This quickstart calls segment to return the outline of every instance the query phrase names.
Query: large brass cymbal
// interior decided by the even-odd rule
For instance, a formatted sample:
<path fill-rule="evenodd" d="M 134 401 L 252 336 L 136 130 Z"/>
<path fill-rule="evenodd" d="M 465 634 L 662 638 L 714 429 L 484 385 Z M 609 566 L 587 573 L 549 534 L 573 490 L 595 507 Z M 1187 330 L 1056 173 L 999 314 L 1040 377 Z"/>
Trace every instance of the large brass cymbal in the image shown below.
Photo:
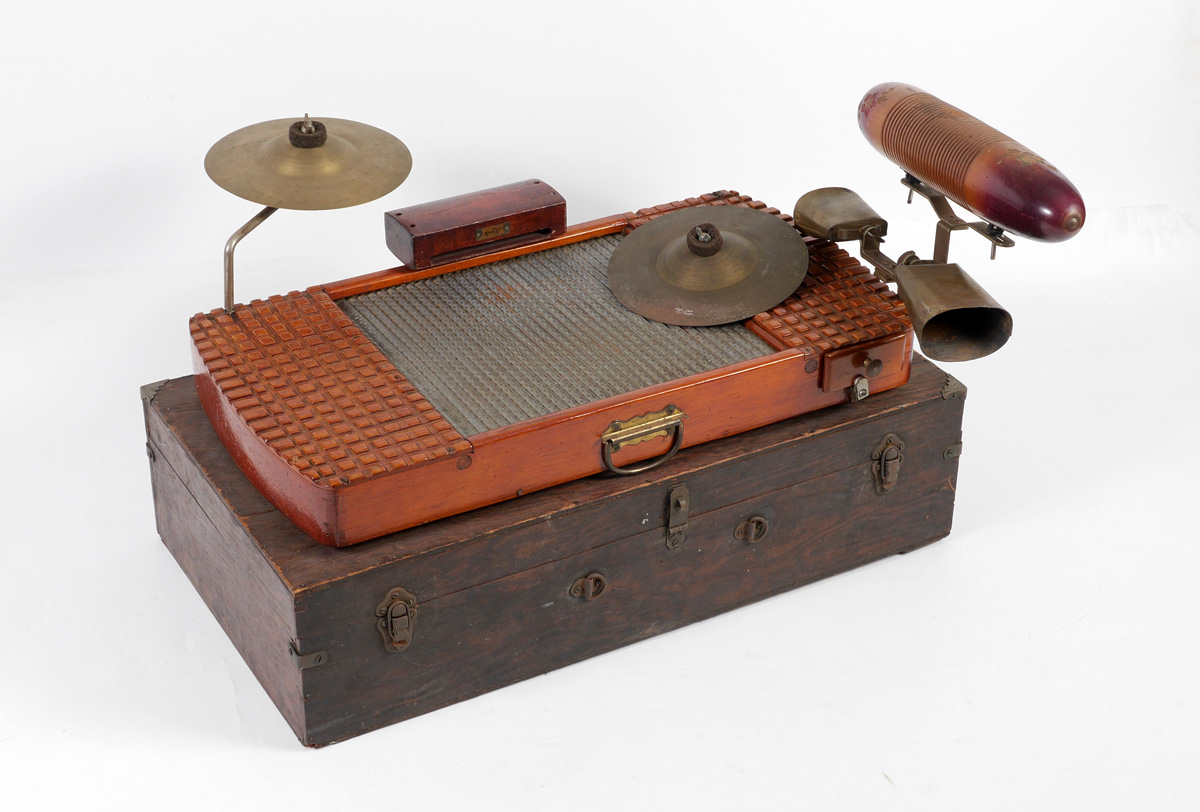
<path fill-rule="evenodd" d="M 412 166 L 411 153 L 401 141 L 383 130 L 359 122 L 330 118 L 312 120 L 314 125 L 323 125 L 327 137 L 317 146 L 297 146 L 288 132 L 298 120 L 290 118 L 261 122 L 238 130 L 215 142 L 205 157 L 205 169 L 211 179 L 227 191 L 250 201 L 277 208 L 305 210 L 321 210 L 347 207 L 371 201 L 395 189 L 408 176 Z"/>
<path fill-rule="evenodd" d="M 618 300 L 635 313 L 659 322 L 685 326 L 709 326 L 744 320 L 779 304 L 799 287 L 808 268 L 808 251 L 802 235 L 784 221 L 764 211 L 732 206 L 690 208 L 665 214 L 641 226 L 623 239 L 611 256 L 608 268 L 609 287 Z"/>

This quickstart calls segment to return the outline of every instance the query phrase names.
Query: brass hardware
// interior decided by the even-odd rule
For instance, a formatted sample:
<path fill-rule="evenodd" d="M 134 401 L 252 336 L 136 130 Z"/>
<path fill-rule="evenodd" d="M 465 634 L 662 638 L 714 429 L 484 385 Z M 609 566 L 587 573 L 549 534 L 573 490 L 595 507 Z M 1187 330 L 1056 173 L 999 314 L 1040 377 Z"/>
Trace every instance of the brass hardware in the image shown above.
<path fill-rule="evenodd" d="M 686 534 L 690 501 L 689 489 L 684 485 L 677 485 L 670 490 L 668 497 L 668 517 L 666 543 L 667 549 L 676 549 L 683 545 Z"/>
<path fill-rule="evenodd" d="M 163 379 L 140 387 L 140 397 L 144 401 L 143 408 L 145 410 L 148 404 L 152 403 L 157 393 L 161 387 L 168 383 L 170 379 Z M 147 418 L 147 426 L 146 433 L 147 439 L 145 450 L 148 458 L 151 463 L 156 462 L 156 453 L 149 439 L 149 421 Z"/>
<path fill-rule="evenodd" d="M 802 235 L 788 223 L 763 210 L 734 206 L 682 208 L 660 215 L 633 230 L 613 251 L 608 264 L 608 284 L 615 298 L 628 309 L 648 319 L 672 325 L 699 327 L 739 322 L 778 305 L 798 289 L 808 270 L 808 249 Z"/>
<path fill-rule="evenodd" d="M 393 588 L 375 611 L 378 617 L 377 626 L 383 638 L 385 648 L 391 652 L 401 652 L 412 642 L 414 630 L 417 599 L 413 594 L 402 588 Z"/>
<path fill-rule="evenodd" d="M 935 192 L 909 173 L 901 181 L 909 190 L 909 202 L 914 191 L 927 198 L 939 218 L 932 260 L 922 260 L 909 251 L 894 262 L 880 251 L 881 235 L 877 229 L 867 227 L 862 236 L 862 257 L 875 267 L 876 275 L 887 282 L 894 282 L 912 320 L 915 334 L 925 355 L 939 361 L 961 361 L 982 358 L 1001 348 L 1012 334 L 1012 319 L 1010 314 L 959 266 L 947 261 L 951 231 L 970 228 L 991 241 L 993 259 L 996 246 L 1009 247 L 1015 244 L 1001 229 L 984 222 L 966 222 L 956 216 L 945 197 Z"/>
<path fill-rule="evenodd" d="M 148 403 L 152 402 L 159 389 L 172 379 L 164 379 L 149 384 L 143 385 L 140 389 L 140 395 L 141 399 Z"/>
<path fill-rule="evenodd" d="M 887 234 L 887 222 L 870 207 L 857 193 L 843 187 L 829 187 L 814 190 L 807 193 L 798 200 L 794 208 L 794 220 L 796 227 L 808 235 L 837 242 L 860 239 L 867 229 L 876 229 L 881 237 Z"/>
<path fill-rule="evenodd" d="M 297 119 L 287 118 L 262 122 L 242 128 L 218 140 L 205 156 L 205 171 L 215 183 L 233 194 L 258 204 L 282 209 L 319 210 L 341 208 L 366 203 L 392 191 L 408 176 L 412 166 L 412 154 L 401 141 L 383 130 L 360 122 L 331 118 L 309 122 L 315 127 L 322 124 L 327 137 L 323 143 L 309 147 L 293 145 L 290 134 Z"/>
<path fill-rule="evenodd" d="M 965 398 L 967 391 L 965 385 L 949 374 L 946 374 L 946 381 L 941 390 L 941 395 L 942 399 L 956 398 L 961 399 Z"/>
<path fill-rule="evenodd" d="M 926 196 L 939 218 L 933 260 L 921 260 L 912 252 L 905 252 L 895 261 L 880 250 L 888 225 L 856 193 L 844 188 L 817 189 L 798 199 L 794 214 L 795 223 L 804 233 L 837 241 L 860 239 L 860 254 L 882 281 L 896 284 L 898 294 L 905 303 L 923 353 L 934 360 L 949 361 L 971 360 L 989 355 L 1004 345 L 1012 333 L 1012 317 L 986 291 L 957 265 L 948 262 L 949 236 L 955 230 L 971 228 L 992 242 L 993 255 L 996 246 L 1010 247 L 1015 243 L 997 227 L 985 222 L 967 223 L 956 216 L 945 197 L 937 193 L 909 174 L 901 182 L 912 192 Z M 857 401 L 866 396 L 856 384 L 851 399 Z"/>
<path fill-rule="evenodd" d="M 734 536 L 736 539 L 743 540 L 749 543 L 753 543 L 764 538 L 769 528 L 769 523 L 767 519 L 759 515 L 755 515 L 737 525 L 734 531 Z"/>
<path fill-rule="evenodd" d="M 867 398 L 870 393 L 868 378 L 864 376 L 859 376 L 854 379 L 850 392 L 850 398 L 852 402 L 859 402 Z"/>
<path fill-rule="evenodd" d="M 860 254 L 874 267 L 876 276 L 886 282 L 893 282 L 908 311 L 923 352 L 933 360 L 952 361 L 972 360 L 992 354 L 1006 343 L 1012 332 L 1012 319 L 1009 313 L 957 264 L 922 260 L 910 251 L 893 261 L 879 250 L 881 239 L 878 229 L 870 227 L 863 232 Z M 944 247 L 939 247 L 934 254 L 945 257 Z"/>
<path fill-rule="evenodd" d="M 475 229 L 475 241 L 480 242 L 497 238 L 509 234 L 512 229 L 511 222 L 504 222 L 504 223 L 492 225 Z"/>
<path fill-rule="evenodd" d="M 289 641 L 289 653 L 296 663 L 298 668 L 303 670 L 323 665 L 327 663 L 329 658 L 328 652 L 323 650 L 304 655 L 299 654 L 296 641 Z"/>
<path fill-rule="evenodd" d="M 872 468 L 875 479 L 876 493 L 884 494 L 892 490 L 897 484 L 901 465 L 903 458 L 904 443 L 896 434 L 887 434 L 872 454 Z"/>
<path fill-rule="evenodd" d="M 683 435 L 683 421 L 687 415 L 672 404 L 661 412 L 649 413 L 632 418 L 627 421 L 614 421 L 601 437 L 602 458 L 606 469 L 614 473 L 627 475 L 649 471 L 667 462 L 682 447 Z M 660 457 L 627 467 L 616 466 L 612 461 L 612 455 L 626 445 L 634 445 L 658 437 L 665 437 L 672 429 L 675 436 L 669 450 Z"/>
<path fill-rule="evenodd" d="M 238 130 L 215 142 L 205 157 L 205 171 L 217 185 L 240 197 L 266 206 L 227 241 L 224 258 L 225 310 L 232 315 L 234 306 L 233 251 L 241 240 L 278 209 L 315 210 L 335 209 L 366 203 L 392 191 L 405 180 L 412 168 L 412 157 L 406 145 L 387 132 L 359 122 L 338 119 L 312 120 L 306 114 L 304 120 L 283 119 L 261 122 Z"/>
<path fill-rule="evenodd" d="M 943 449 L 942 456 L 944 460 L 954 459 L 961 456 L 963 445 L 960 441 L 947 446 Z"/>
<path fill-rule="evenodd" d="M 224 306 L 226 313 L 232 314 L 235 302 L 234 295 L 234 251 L 240 241 L 276 211 L 277 207 L 267 206 L 231 235 L 225 246 L 224 253 Z"/>
<path fill-rule="evenodd" d="M 1015 243 L 1003 233 L 1003 229 L 986 222 L 967 222 L 956 216 L 945 196 L 936 192 L 908 172 L 900 182 L 908 189 L 908 203 L 912 202 L 914 192 L 926 198 L 938 217 L 933 258 L 934 263 L 943 264 L 947 262 L 950 236 L 953 231 L 970 228 L 991 242 L 991 259 L 995 259 L 997 247 L 1013 247 Z"/>
<path fill-rule="evenodd" d="M 906 306 L 923 353 L 932 359 L 943 361 L 964 361 L 984 357 L 1001 348 L 1012 334 L 1012 316 L 957 264 L 941 264 L 915 261 L 895 267 L 893 274 L 900 295 Z"/>
<path fill-rule="evenodd" d="M 601 573 L 592 573 L 573 582 L 569 590 L 570 596 L 587 600 L 591 600 L 601 595 L 607 587 L 607 580 Z"/>

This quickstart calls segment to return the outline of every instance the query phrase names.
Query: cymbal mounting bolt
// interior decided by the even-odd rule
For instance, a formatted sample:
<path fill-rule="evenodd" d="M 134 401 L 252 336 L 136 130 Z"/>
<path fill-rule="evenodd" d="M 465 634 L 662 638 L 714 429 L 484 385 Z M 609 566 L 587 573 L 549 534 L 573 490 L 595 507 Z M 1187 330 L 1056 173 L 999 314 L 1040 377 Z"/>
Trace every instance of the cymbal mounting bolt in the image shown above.
<path fill-rule="evenodd" d="M 717 253 L 723 245 L 723 237 L 715 225 L 711 223 L 701 223 L 688 231 L 686 241 L 688 250 L 693 254 L 700 257 L 708 257 Z"/>
<path fill-rule="evenodd" d="M 290 145 L 298 148 L 309 149 L 319 147 L 325 144 L 328 136 L 325 125 L 319 121 L 314 121 L 306 113 L 304 120 L 294 122 L 290 127 L 288 133 Z"/>

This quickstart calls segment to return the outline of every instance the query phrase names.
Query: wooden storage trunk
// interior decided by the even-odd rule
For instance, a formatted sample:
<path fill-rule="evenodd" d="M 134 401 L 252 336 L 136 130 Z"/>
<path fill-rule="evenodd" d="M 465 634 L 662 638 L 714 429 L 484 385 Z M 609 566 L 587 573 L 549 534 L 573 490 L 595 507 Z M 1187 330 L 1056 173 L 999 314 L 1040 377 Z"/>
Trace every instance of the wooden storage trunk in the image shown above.
<path fill-rule="evenodd" d="M 199 403 L 192 377 L 143 387 L 158 530 L 166 544 L 301 741 L 311 747 L 333 743 L 607 651 L 835 573 L 939 539 L 950 531 L 965 388 L 930 363 L 915 356 L 910 382 L 897 389 L 682 451 L 665 466 L 643 475 L 584 479 L 343 549 L 325 547 L 299 530 L 252 487 L 222 446 Z"/>

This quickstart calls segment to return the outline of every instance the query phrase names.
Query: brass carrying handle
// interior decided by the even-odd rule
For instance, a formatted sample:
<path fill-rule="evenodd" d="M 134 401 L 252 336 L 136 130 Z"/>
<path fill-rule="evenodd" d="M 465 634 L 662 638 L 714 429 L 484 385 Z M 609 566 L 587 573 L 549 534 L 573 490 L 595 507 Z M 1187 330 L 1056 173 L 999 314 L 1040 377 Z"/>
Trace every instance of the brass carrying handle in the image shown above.
<path fill-rule="evenodd" d="M 687 415 L 673 405 L 660 412 L 643 414 L 626 421 L 614 421 L 601 437 L 602 458 L 606 469 L 615 474 L 626 475 L 638 474 L 655 469 L 670 460 L 682 446 L 684 430 L 683 422 Z M 616 466 L 611 457 L 624 446 L 637 444 L 659 436 L 665 436 L 669 430 L 673 432 L 672 446 L 659 457 L 629 466 Z"/>

